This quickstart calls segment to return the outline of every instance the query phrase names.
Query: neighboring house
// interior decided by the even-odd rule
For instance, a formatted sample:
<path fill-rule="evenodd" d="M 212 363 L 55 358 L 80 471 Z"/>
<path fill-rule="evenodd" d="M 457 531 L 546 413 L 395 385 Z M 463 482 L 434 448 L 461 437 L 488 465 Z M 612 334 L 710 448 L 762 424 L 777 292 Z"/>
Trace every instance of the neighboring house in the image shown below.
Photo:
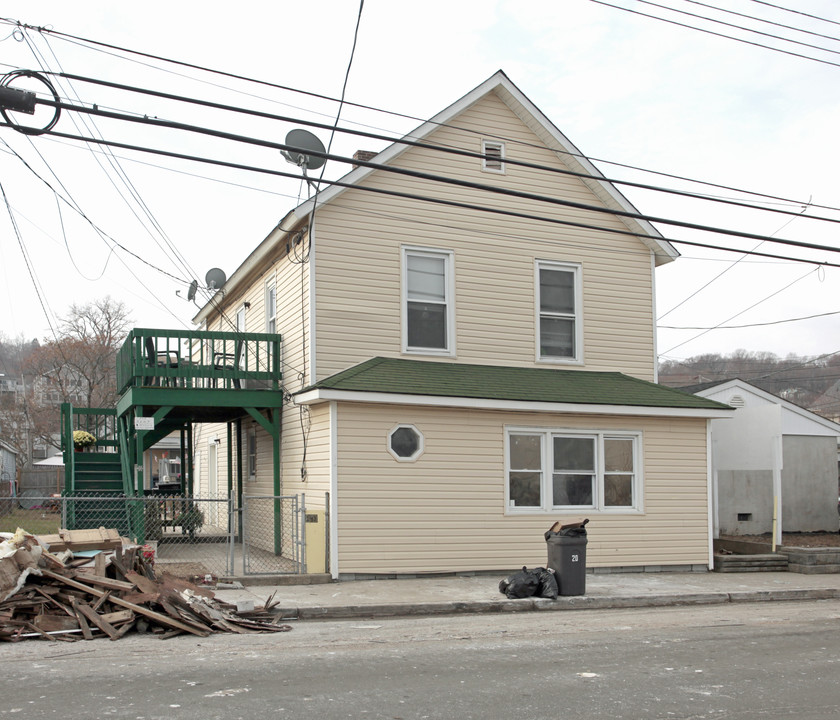
<path fill-rule="evenodd" d="M 9 445 L 4 442 L 0 441 L 0 486 L 0 496 L 8 496 L 12 494 L 12 489 L 17 476 L 16 461 L 17 451 Z"/>
<path fill-rule="evenodd" d="M 781 541 L 781 532 L 838 532 L 838 441 L 840 437 L 840 425 L 739 379 L 734 379 L 681 389 L 737 408 L 732 418 L 712 420 L 713 468 L 716 479 L 715 527 L 720 534 L 742 535 L 768 533 L 773 531 L 774 496 L 777 500 L 777 541 Z"/>
<path fill-rule="evenodd" d="M 339 577 L 505 569 L 546 563 L 545 530 L 562 517 L 590 517 L 587 565 L 597 568 L 707 568 L 711 562 L 709 420 L 732 414 L 728 406 L 656 385 L 654 269 L 679 255 L 633 207 L 501 71 L 404 138 L 373 157 L 374 165 L 455 178 L 459 187 L 363 164 L 327 189 L 287 214 L 197 315 L 194 322 L 209 330 L 281 333 L 283 339 L 282 494 L 305 493 L 307 512 L 329 502 L 331 574 Z M 257 423 L 248 421 L 245 494 L 272 494 L 272 443 Z M 225 429 L 206 425 L 196 437 L 196 463 L 201 487 L 215 487 L 228 455 Z M 516 197 L 489 193 L 475 183 L 519 193 Z M 570 205 L 539 202 L 526 194 L 544 195 Z"/>
<path fill-rule="evenodd" d="M 840 422 L 840 380 L 838 380 L 825 392 L 809 404 L 809 409 L 821 416 L 835 422 Z"/>

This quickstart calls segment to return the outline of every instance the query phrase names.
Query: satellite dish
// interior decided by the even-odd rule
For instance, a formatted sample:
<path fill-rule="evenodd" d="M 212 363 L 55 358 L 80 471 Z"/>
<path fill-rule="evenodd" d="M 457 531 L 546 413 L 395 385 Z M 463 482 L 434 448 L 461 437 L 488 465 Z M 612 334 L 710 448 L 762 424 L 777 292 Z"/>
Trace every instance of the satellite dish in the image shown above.
<path fill-rule="evenodd" d="M 198 283 L 197 280 L 193 280 L 190 284 L 188 290 L 187 297 L 188 301 L 194 301 L 196 296 L 197 288 Z"/>
<path fill-rule="evenodd" d="M 216 268 L 212 268 L 206 273 L 205 280 L 206 284 L 209 289 L 214 290 L 221 288 L 225 283 L 227 278 L 223 270 Z"/>
<path fill-rule="evenodd" d="M 319 168 L 326 163 L 326 157 L 311 154 L 316 153 L 326 154 L 325 148 L 317 136 L 303 129 L 293 129 L 286 136 L 285 144 L 289 146 L 289 150 L 282 150 L 281 154 L 291 163 L 303 168 L 305 171 Z"/>

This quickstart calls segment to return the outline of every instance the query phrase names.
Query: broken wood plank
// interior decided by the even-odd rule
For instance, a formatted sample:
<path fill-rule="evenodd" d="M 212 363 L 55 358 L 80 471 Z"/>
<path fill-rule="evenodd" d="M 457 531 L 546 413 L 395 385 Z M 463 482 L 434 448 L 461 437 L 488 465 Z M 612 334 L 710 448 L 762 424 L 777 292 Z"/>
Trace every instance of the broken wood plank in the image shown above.
<path fill-rule="evenodd" d="M 92 609 L 89 605 L 83 604 L 79 604 L 78 607 L 79 611 L 93 624 L 103 631 L 112 639 L 116 636 L 117 630 L 111 624 L 106 621 Z"/>
<path fill-rule="evenodd" d="M 78 603 L 74 597 L 73 600 L 73 607 L 77 617 L 81 631 L 85 640 L 93 640 L 93 634 L 83 614 L 78 610 Z"/>
<path fill-rule="evenodd" d="M 203 630 L 182 622 L 163 614 L 130 602 L 128 602 L 117 596 L 112 596 L 110 600 L 112 604 L 133 610 L 138 614 L 143 615 L 163 625 L 203 637 L 208 636 L 211 631 L 205 628 Z M 44 575 L 75 588 L 87 591 L 99 597 L 105 593 L 97 588 L 86 586 L 82 583 L 49 570 L 43 570 Z"/>

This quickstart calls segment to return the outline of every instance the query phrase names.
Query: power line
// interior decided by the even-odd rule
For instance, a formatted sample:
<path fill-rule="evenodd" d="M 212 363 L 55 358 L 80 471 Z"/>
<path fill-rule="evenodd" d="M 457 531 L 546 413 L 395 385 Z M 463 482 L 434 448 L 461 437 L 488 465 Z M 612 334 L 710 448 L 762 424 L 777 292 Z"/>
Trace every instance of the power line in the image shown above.
<path fill-rule="evenodd" d="M 707 16 L 698 14 L 656 3 L 651 0 L 636 0 L 637 2 L 684 15 L 729 27 L 747 32 L 809 48 L 840 55 L 840 51 L 834 50 L 820 46 L 791 39 L 758 30 L 712 18 Z"/>
<path fill-rule="evenodd" d="M 837 25 L 840 25 L 840 22 L 832 20 L 819 16 L 802 11 L 796 10 L 767 2 L 763 0 L 750 0 L 753 2 L 781 10 L 785 12 L 796 14 L 808 17 L 819 21 Z"/>
<path fill-rule="evenodd" d="M 745 44 L 804 59 L 836 67 L 840 67 L 840 63 L 832 62 L 828 60 L 817 58 L 787 50 L 728 35 L 710 30 L 664 18 L 654 15 L 609 3 L 602 0 L 590 0 L 590 2 L 612 8 L 620 10 L 644 17 L 658 20 L 670 24 Z"/>
<path fill-rule="evenodd" d="M 367 185 L 358 185 L 338 180 L 325 180 L 326 183 L 339 187 L 354 188 L 363 192 L 414 200 L 463 209 L 475 210 L 486 213 L 531 220 L 569 227 L 651 239 L 649 234 L 549 217 L 494 207 L 461 202 L 448 199 L 374 187 Z M 57 137 L 85 142 L 94 142 L 124 149 L 235 169 L 244 170 L 281 177 L 300 179 L 297 175 L 277 170 L 162 150 L 112 141 L 90 139 L 52 130 L 48 134 Z M 781 244 L 786 244 L 837 253 L 840 249 L 816 244 L 758 236 L 753 238 L 766 239 Z M 740 249 L 736 250 L 727 247 L 678 239 L 661 238 L 665 241 L 731 252 L 749 252 Z M 758 256 L 799 261 L 817 265 L 834 266 L 834 264 L 801 258 L 797 259 L 762 253 L 751 253 Z M 345 162 L 363 162 L 344 158 Z M 364 163 L 376 167 L 381 167 L 372 163 Z M 694 229 L 704 229 L 702 225 Z"/>
<path fill-rule="evenodd" d="M 675 330 L 717 330 L 742 329 L 756 327 L 762 327 L 801 321 L 830 316 L 836 315 L 840 314 L 840 311 L 831 311 L 812 315 L 760 323 L 754 323 L 739 325 L 719 325 L 710 327 L 680 326 L 673 326 L 657 324 L 657 328 Z"/>
<path fill-rule="evenodd" d="M 810 269 L 807 273 L 748 307 L 725 320 L 712 328 L 708 328 L 699 334 L 679 343 L 661 354 L 666 355 L 670 352 L 701 337 L 711 331 L 720 328 L 720 326 L 758 306 L 759 305 L 786 290 L 806 277 L 815 271 Z"/>
<path fill-rule="evenodd" d="M 535 201 L 562 207 L 588 211 L 712 233 L 789 245 L 838 253 L 839 248 L 799 241 L 772 238 L 765 235 L 705 225 L 584 203 L 434 174 L 316 151 L 309 151 L 311 155 L 348 164 L 354 164 L 408 177 L 493 193 L 515 198 Z M 99 115 L 115 119 L 162 128 L 183 130 L 208 136 L 272 149 L 296 151 L 298 149 L 285 144 L 188 124 L 146 117 L 135 117 L 94 108 L 86 108 L 48 100 L 39 100 L 39 103 L 58 107 L 67 110 Z M 338 186 L 359 187 L 367 191 L 398 195 L 401 193 L 334 181 L 325 181 Z M 50 129 L 49 134 L 70 139 L 83 139 Z M 183 154 L 154 151 L 172 156 L 186 158 Z M 117 143 L 117 147 L 141 149 L 135 146 Z M 226 163 L 230 167 L 237 167 L 232 163 Z M 87 140 L 93 142 L 102 142 L 98 140 Z"/>
<path fill-rule="evenodd" d="M 333 102 L 340 102 L 337 98 L 322 94 L 282 85 L 275 83 L 173 59 L 60 32 L 50 28 L 31 26 L 6 18 L 0 18 L 0 22 L 11 24 L 19 28 L 31 29 L 44 34 L 50 34 L 66 41 L 73 40 L 100 48 L 106 48 L 208 73 L 217 75 Z M 784 198 L 691 178 L 594 157 L 588 157 L 578 153 L 554 149 L 560 154 L 641 172 L 720 189 L 784 202 L 801 206 L 801 201 Z M 391 111 L 368 105 L 346 101 L 349 106 L 424 123 L 433 121 L 413 115 Z M 537 144 L 491 134 L 491 137 L 522 146 L 545 149 L 544 145 Z M 456 130 L 473 135 L 486 135 L 474 129 L 462 127 L 449 123 L 433 123 L 438 126 Z M 811 207 L 830 210 L 840 210 L 836 207 L 816 204 Z"/>
<path fill-rule="evenodd" d="M 432 150 L 469 158 L 484 159 L 485 154 L 456 147 L 396 137 L 346 128 L 338 128 L 336 124 L 328 124 L 211 101 L 72 74 L 58 73 L 60 77 L 110 88 L 193 104 L 199 106 L 301 125 L 330 131 L 332 136 L 335 132 L 389 142 L 395 144 Z M 722 204 L 800 217 L 801 211 L 764 207 L 741 201 L 628 180 L 624 180 L 540 164 L 506 157 L 505 162 L 509 165 L 588 180 L 605 181 L 615 185 L 630 187 Z M 817 216 L 807 216 L 811 220 L 840 223 L 840 219 Z M 546 148 L 560 154 L 571 154 L 562 150 Z M 733 189 L 739 192 L 749 192 Z"/>
<path fill-rule="evenodd" d="M 718 11 L 724 13 L 748 19 L 797 32 L 835 41 L 840 41 L 836 36 L 829 35 L 802 28 L 792 26 L 766 19 L 738 12 L 717 6 L 695 0 L 682 0 L 685 2 L 697 5 Z"/>

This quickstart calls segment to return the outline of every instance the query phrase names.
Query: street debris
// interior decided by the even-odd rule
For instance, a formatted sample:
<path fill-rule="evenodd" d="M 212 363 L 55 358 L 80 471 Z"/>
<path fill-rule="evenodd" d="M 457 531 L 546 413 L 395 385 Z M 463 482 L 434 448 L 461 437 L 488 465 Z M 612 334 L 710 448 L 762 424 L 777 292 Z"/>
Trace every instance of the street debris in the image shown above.
<path fill-rule="evenodd" d="M 97 530 L 61 531 L 58 535 L 37 537 L 19 528 L 14 534 L 0 532 L 0 642 L 16 642 L 23 639 L 38 638 L 56 642 L 105 637 L 116 640 L 131 632 L 152 633 L 161 638 L 190 634 L 204 637 L 214 632 L 255 633 L 289 631 L 291 626 L 277 623 L 277 618 L 271 611 L 276 604 L 271 596 L 261 608 L 248 603 L 237 605 L 217 600 L 211 590 L 166 573 L 155 574 L 153 553 L 147 548 L 119 537 L 117 530 L 103 528 Z"/>

